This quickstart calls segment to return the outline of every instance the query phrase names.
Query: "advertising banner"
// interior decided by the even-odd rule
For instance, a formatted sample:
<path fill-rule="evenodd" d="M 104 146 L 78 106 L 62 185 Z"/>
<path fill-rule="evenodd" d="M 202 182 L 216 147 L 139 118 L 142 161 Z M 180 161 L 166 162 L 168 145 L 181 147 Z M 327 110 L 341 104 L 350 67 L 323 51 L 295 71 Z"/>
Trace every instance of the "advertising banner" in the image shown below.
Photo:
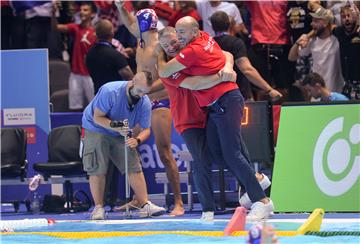
<path fill-rule="evenodd" d="M 326 105 L 283 106 L 281 112 L 280 123 L 273 176 L 271 195 L 276 207 L 276 211 L 282 212 L 303 211 L 311 211 L 315 208 L 322 208 L 326 211 L 360 211 L 360 182 L 359 178 L 360 172 L 360 104 L 330 104 Z"/>

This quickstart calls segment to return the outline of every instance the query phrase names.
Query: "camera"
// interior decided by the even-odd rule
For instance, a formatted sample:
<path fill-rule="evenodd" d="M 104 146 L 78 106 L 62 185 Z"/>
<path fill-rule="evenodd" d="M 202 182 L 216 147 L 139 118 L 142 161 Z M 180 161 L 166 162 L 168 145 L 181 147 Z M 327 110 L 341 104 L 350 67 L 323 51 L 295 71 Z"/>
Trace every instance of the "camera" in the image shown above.
<path fill-rule="evenodd" d="M 118 120 L 114 120 L 110 122 L 110 127 L 115 128 L 124 127 L 128 127 L 128 120 L 126 119 L 122 121 L 121 120 L 117 121 Z"/>

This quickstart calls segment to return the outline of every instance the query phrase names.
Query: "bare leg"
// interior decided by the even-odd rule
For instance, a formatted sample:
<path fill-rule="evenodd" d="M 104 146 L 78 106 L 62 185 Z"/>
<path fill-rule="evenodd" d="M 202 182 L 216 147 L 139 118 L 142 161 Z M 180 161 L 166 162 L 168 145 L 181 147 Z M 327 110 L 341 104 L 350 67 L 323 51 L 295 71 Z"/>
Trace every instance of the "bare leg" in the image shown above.
<path fill-rule="evenodd" d="M 103 197 L 104 199 L 105 184 L 106 180 L 105 179 L 105 175 L 90 175 L 89 177 L 89 181 L 91 193 L 93 197 L 94 203 L 95 201 L 95 206 L 100 205 L 102 208 L 104 204 L 104 202 Z"/>
<path fill-rule="evenodd" d="M 161 160 L 165 167 L 166 173 L 171 186 L 172 190 L 174 194 L 174 208 L 170 215 L 175 216 L 183 215 L 184 213 L 183 203 L 181 198 L 179 174 L 177 165 L 172 153 L 171 146 L 171 117 L 170 110 L 166 108 L 159 108 L 152 111 L 152 122 L 151 124 L 155 139 L 155 141 L 159 154 Z"/>
<path fill-rule="evenodd" d="M 146 182 L 142 171 L 138 173 L 129 173 L 129 183 L 134 192 L 134 196 L 131 202 L 128 203 L 116 208 L 113 208 L 117 211 L 125 211 L 126 209 L 126 205 L 128 204 L 131 210 L 132 209 L 141 208 L 148 200 L 147 189 Z"/>
<path fill-rule="evenodd" d="M 137 205 L 134 206 L 140 207 L 147 203 L 148 199 L 147 188 L 143 172 L 138 172 L 140 173 L 129 173 L 129 183 L 135 194 L 135 199 L 131 202 L 133 202 Z"/>

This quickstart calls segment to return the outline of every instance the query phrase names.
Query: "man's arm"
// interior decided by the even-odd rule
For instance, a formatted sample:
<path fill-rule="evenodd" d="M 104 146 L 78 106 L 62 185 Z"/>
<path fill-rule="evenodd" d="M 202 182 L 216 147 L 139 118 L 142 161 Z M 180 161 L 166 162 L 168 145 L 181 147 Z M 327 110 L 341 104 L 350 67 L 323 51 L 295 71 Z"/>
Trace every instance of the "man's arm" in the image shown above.
<path fill-rule="evenodd" d="M 161 50 L 158 55 L 158 68 L 159 76 L 162 78 L 166 78 L 170 76 L 172 74 L 182 70 L 186 68 L 187 67 L 183 65 L 174 58 L 172 59 L 168 62 L 166 62 L 165 53 Z"/>
<path fill-rule="evenodd" d="M 168 92 L 167 89 L 161 89 L 163 90 L 159 90 L 148 94 L 147 95 L 151 101 L 156 100 L 154 99 L 159 100 L 166 99 L 170 96 L 168 96 Z"/>
<path fill-rule="evenodd" d="M 124 136 L 126 136 L 128 133 L 128 128 L 118 127 L 110 127 L 111 120 L 105 115 L 107 114 L 103 112 L 97 108 L 95 108 L 93 118 L 95 123 L 101 126 L 106 129 L 115 131 Z"/>
<path fill-rule="evenodd" d="M 156 80 L 152 82 L 154 83 L 152 83 L 150 93 L 153 93 L 161 90 L 164 89 L 164 86 L 161 80 L 159 79 Z"/>
<path fill-rule="evenodd" d="M 304 48 L 308 46 L 311 36 L 312 38 L 315 34 L 315 32 L 313 30 L 309 32 L 309 33 L 301 35 L 297 41 L 294 44 L 290 50 L 288 56 L 288 60 L 291 61 L 296 61 L 299 57 L 300 56 L 299 52 L 299 48 Z"/>
<path fill-rule="evenodd" d="M 249 81 L 269 94 L 271 98 L 276 99 L 280 98 L 283 96 L 279 92 L 271 87 L 261 76 L 258 72 L 252 65 L 247 57 L 240 57 L 242 58 L 238 58 L 235 62 L 240 71 L 249 79 Z"/>
<path fill-rule="evenodd" d="M 107 129 L 119 132 L 122 131 L 118 128 L 116 128 L 110 127 L 111 120 L 105 115 L 107 114 L 103 112 L 97 108 L 95 108 L 94 111 L 93 118 L 95 123 Z"/>
<path fill-rule="evenodd" d="M 119 132 L 122 135 L 127 135 L 128 129 L 129 128 L 125 128 L 125 129 L 121 127 L 117 128 L 110 127 L 111 120 L 107 117 L 105 113 L 104 113 L 100 110 L 96 108 L 95 108 L 93 117 L 95 122 L 96 123 L 101 126 L 107 129 Z M 142 142 L 146 140 L 150 135 L 150 128 L 145 128 L 147 129 L 141 129 L 140 132 L 136 133 L 137 136 L 126 139 L 126 145 L 130 147 L 131 148 L 135 148 L 140 144 L 137 139 L 139 139 L 141 143 Z"/>
<path fill-rule="evenodd" d="M 128 12 L 125 8 L 125 1 L 123 0 L 115 0 L 115 4 L 120 14 L 121 21 L 123 22 L 126 27 L 131 33 L 133 35 L 138 38 L 140 38 L 140 33 L 139 28 L 137 24 L 136 17 Z"/>
<path fill-rule="evenodd" d="M 288 55 L 288 60 L 291 61 L 296 61 L 298 59 L 299 55 L 299 45 L 296 41 L 293 46 L 291 48 Z"/>
<path fill-rule="evenodd" d="M 140 132 L 137 136 L 135 135 L 132 137 L 126 139 L 126 145 L 130 147 L 131 148 L 136 148 L 138 146 L 147 139 L 149 138 L 150 134 L 150 128 L 142 129 L 141 127 Z"/>
<path fill-rule="evenodd" d="M 207 76 L 190 76 L 186 78 L 180 83 L 180 87 L 185 88 L 191 90 L 201 90 L 210 88 L 222 82 L 222 79 L 219 73 L 216 74 Z"/>
<path fill-rule="evenodd" d="M 247 37 L 249 34 L 249 33 L 246 27 L 243 23 L 239 24 L 235 24 L 233 27 L 233 30 L 235 34 L 238 33 L 240 33 Z"/>
<path fill-rule="evenodd" d="M 168 97 L 168 94 L 166 89 L 164 89 L 164 86 L 161 80 L 160 79 L 156 79 L 158 80 L 153 81 L 150 92 L 147 94 L 149 98 L 151 101 L 155 99 L 156 98 L 164 98 Z"/>
<path fill-rule="evenodd" d="M 68 32 L 68 28 L 67 25 L 62 24 L 58 24 L 58 22 L 56 16 L 55 16 L 57 11 L 58 11 L 60 3 L 60 1 L 56 1 L 53 5 L 51 20 L 51 26 L 52 30 L 55 30 L 63 33 L 67 33 Z"/>
<path fill-rule="evenodd" d="M 180 87 L 192 90 L 201 90 L 210 88 L 219 84 L 220 83 L 226 81 L 224 82 L 231 81 L 236 82 L 236 73 L 233 69 L 233 66 L 234 62 L 232 54 L 228 52 L 224 51 L 223 52 L 226 58 L 226 62 L 224 68 L 217 73 L 217 74 L 206 76 L 190 76 L 184 79 L 180 85 Z"/>
<path fill-rule="evenodd" d="M 220 74 L 222 78 L 223 82 L 224 81 L 232 80 L 235 75 L 235 80 L 236 78 L 236 73 L 233 69 L 234 63 L 234 59 L 232 54 L 226 51 L 222 50 L 223 54 L 225 55 L 226 61 L 224 68 L 221 71 L 220 69 Z"/>
<path fill-rule="evenodd" d="M 128 66 L 130 65 L 128 65 L 124 67 L 119 70 L 118 71 L 118 72 L 124 80 L 130 80 L 132 79 L 134 75 L 130 67 Z"/>
<path fill-rule="evenodd" d="M 230 20 L 230 28 L 233 32 L 235 34 L 240 33 L 238 34 L 242 34 L 248 37 L 249 33 L 246 27 L 243 22 L 243 20 L 241 14 L 239 10 L 235 5 L 234 8 L 234 12 L 235 16 L 229 16 Z"/>

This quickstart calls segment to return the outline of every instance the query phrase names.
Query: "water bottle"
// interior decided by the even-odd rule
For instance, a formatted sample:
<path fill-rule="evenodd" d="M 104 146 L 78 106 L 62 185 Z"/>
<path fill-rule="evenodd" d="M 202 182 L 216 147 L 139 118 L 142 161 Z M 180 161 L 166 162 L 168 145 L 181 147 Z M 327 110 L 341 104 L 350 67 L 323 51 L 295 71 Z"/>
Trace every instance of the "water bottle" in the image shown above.
<path fill-rule="evenodd" d="M 33 201 L 32 199 L 31 209 L 33 214 L 39 214 L 40 212 L 40 198 L 38 194 L 36 193 L 38 192 L 34 192 Z"/>

